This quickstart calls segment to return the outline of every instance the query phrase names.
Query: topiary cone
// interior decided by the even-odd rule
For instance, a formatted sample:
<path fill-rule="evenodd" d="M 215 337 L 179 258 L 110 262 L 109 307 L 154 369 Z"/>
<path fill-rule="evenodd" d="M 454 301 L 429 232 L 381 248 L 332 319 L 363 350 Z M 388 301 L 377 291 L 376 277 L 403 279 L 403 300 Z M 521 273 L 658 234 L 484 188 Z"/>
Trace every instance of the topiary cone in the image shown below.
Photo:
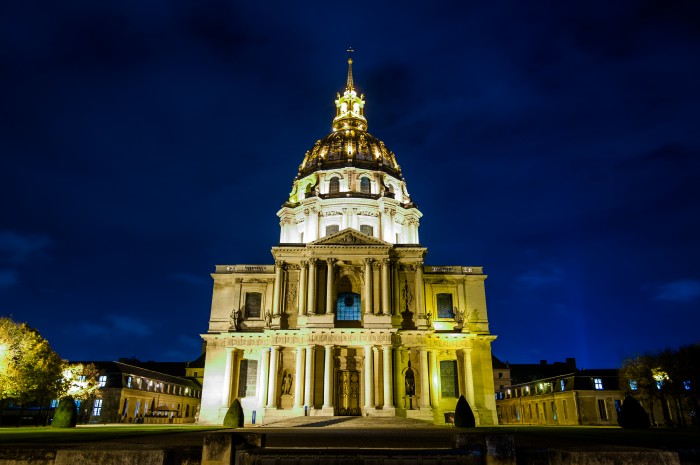
<path fill-rule="evenodd" d="M 235 399 L 229 408 L 224 418 L 223 426 L 230 428 L 238 428 L 244 426 L 244 413 L 241 405 L 239 400 Z"/>
<path fill-rule="evenodd" d="M 51 424 L 52 427 L 61 428 L 71 428 L 76 426 L 78 417 L 77 406 L 75 402 L 72 398 L 68 397 L 60 400 L 59 404 L 54 414 Z"/>
<path fill-rule="evenodd" d="M 455 408 L 454 425 L 456 427 L 468 428 L 472 428 L 476 426 L 475 419 L 474 415 L 467 401 L 463 395 L 461 395 L 457 403 Z"/>
<path fill-rule="evenodd" d="M 650 427 L 650 420 L 645 410 L 635 398 L 628 393 L 626 395 L 618 415 L 618 423 L 620 427 L 631 429 L 646 429 Z"/>

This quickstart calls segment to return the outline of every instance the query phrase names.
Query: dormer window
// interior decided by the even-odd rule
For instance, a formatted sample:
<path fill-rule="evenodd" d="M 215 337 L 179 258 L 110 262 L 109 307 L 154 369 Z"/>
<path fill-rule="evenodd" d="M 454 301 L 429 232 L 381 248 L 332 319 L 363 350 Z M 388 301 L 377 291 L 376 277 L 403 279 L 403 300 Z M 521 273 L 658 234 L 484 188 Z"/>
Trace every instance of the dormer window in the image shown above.
<path fill-rule="evenodd" d="M 360 189 L 361 193 L 366 194 L 370 194 L 371 192 L 371 187 L 370 180 L 366 177 L 362 177 L 360 181 Z"/>
<path fill-rule="evenodd" d="M 331 179 L 329 183 L 329 193 L 331 194 L 335 194 L 340 192 L 340 183 L 339 178 L 335 177 Z"/>

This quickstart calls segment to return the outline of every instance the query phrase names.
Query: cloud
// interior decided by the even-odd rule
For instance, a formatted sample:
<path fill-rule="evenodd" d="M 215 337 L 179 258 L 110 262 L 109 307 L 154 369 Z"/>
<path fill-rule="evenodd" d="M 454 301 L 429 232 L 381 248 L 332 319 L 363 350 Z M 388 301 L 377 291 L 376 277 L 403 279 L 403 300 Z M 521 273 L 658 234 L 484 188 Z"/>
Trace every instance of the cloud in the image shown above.
<path fill-rule="evenodd" d="M 89 322 L 83 321 L 78 325 L 80 329 L 80 333 L 92 337 L 96 337 L 113 336 L 117 335 L 122 336 L 148 336 L 152 334 L 152 330 L 150 326 L 134 318 L 122 315 L 106 315 L 103 322 Z"/>
<path fill-rule="evenodd" d="M 51 244 L 51 240 L 48 236 L 37 234 L 22 234 L 8 230 L 0 231 L 0 262 L 11 263 L 23 263 L 30 259 L 33 255 L 40 253 Z"/>
<path fill-rule="evenodd" d="M 560 282 L 563 280 L 564 274 L 560 267 L 554 266 L 548 266 L 543 269 L 529 271 L 517 277 L 516 280 L 520 283 L 530 287 L 540 287 Z"/>
<path fill-rule="evenodd" d="M 209 285 L 210 280 L 204 278 L 200 276 L 196 276 L 188 273 L 176 273 L 172 275 L 171 274 L 170 279 L 184 283 L 197 286 L 202 285 Z"/>
<path fill-rule="evenodd" d="M 700 281 L 693 279 L 685 279 L 667 283 L 658 287 L 655 292 L 654 299 L 662 301 L 683 302 L 690 302 L 700 298 Z"/>
<path fill-rule="evenodd" d="M 15 285 L 19 282 L 18 278 L 18 274 L 15 270 L 5 269 L 0 271 L 0 289 L 9 288 Z"/>

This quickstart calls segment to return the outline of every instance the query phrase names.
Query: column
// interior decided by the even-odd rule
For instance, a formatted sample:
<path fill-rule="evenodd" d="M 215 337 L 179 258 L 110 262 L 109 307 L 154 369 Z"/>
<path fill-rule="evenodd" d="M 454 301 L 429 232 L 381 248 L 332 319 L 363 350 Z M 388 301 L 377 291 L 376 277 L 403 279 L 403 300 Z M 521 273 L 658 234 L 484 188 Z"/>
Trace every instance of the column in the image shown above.
<path fill-rule="evenodd" d="M 373 361 L 373 353 L 371 344 L 364 346 L 364 371 L 365 381 L 364 385 L 365 391 L 365 402 L 364 409 L 373 409 L 375 406 L 373 378 L 374 380 Z"/>
<path fill-rule="evenodd" d="M 428 367 L 428 351 L 424 348 L 419 348 L 420 364 L 421 389 L 420 406 L 422 408 L 430 408 L 430 379 Z"/>
<path fill-rule="evenodd" d="M 364 275 L 365 283 L 364 295 L 362 299 L 365 305 L 365 314 L 369 314 L 373 313 L 372 290 L 372 282 L 373 278 L 372 273 L 372 266 L 373 258 L 365 258 L 365 271 Z"/>
<path fill-rule="evenodd" d="M 423 262 L 419 262 L 414 266 L 416 266 L 415 277 L 415 310 L 418 315 L 425 315 L 424 296 L 423 269 Z"/>
<path fill-rule="evenodd" d="M 391 346 L 383 346 L 383 386 L 384 402 L 383 409 L 394 408 L 393 401 L 392 364 L 392 358 L 391 356 L 392 350 Z"/>
<path fill-rule="evenodd" d="M 310 258 L 309 261 L 308 287 L 307 302 L 307 315 L 314 314 L 316 313 L 316 287 L 317 283 L 316 270 L 316 265 L 318 260 L 315 258 Z"/>
<path fill-rule="evenodd" d="M 335 306 L 334 305 L 334 293 L 335 287 L 334 278 L 334 263 L 338 260 L 334 258 L 329 258 L 326 260 L 327 264 L 327 281 L 326 300 L 326 304 L 325 313 L 330 314 L 334 313 Z"/>
<path fill-rule="evenodd" d="M 402 310 L 400 307 L 401 305 L 401 299 L 400 297 L 401 293 L 401 289 L 399 281 L 399 266 L 397 262 L 393 268 L 393 293 L 394 297 L 392 310 L 392 314 L 399 316 Z"/>
<path fill-rule="evenodd" d="M 276 408 L 277 406 L 276 396 L 277 380 L 277 364 L 279 356 L 279 346 L 272 346 L 270 355 L 270 359 L 269 378 L 267 396 L 267 408 Z"/>
<path fill-rule="evenodd" d="M 300 266 L 300 271 L 298 299 L 298 315 L 300 316 L 305 314 L 306 310 L 307 285 L 307 281 L 308 267 L 309 265 L 307 261 L 301 261 Z"/>
<path fill-rule="evenodd" d="M 284 261 L 280 260 L 275 260 L 275 279 L 273 291 L 273 316 L 280 316 L 280 310 L 281 294 L 283 274 Z"/>
<path fill-rule="evenodd" d="M 259 403 L 261 409 L 266 405 L 267 399 L 267 392 L 269 377 L 269 348 L 263 348 L 261 354 L 261 368 L 260 372 L 259 393 Z"/>
<path fill-rule="evenodd" d="M 325 348 L 324 380 L 324 391 L 323 408 L 333 408 L 332 392 L 333 370 L 333 345 L 326 345 Z"/>
<path fill-rule="evenodd" d="M 304 378 L 303 374 L 304 366 L 304 348 L 299 345 L 296 349 L 296 356 L 295 379 L 295 388 L 294 392 L 295 400 L 294 407 L 299 408 L 303 407 L 303 394 Z"/>
<path fill-rule="evenodd" d="M 233 353 L 232 374 L 231 393 L 229 397 L 230 400 L 238 398 L 239 387 L 240 381 L 240 368 L 242 360 L 244 355 L 243 351 L 238 350 L 234 349 Z"/>
<path fill-rule="evenodd" d="M 222 395 L 222 404 L 228 407 L 230 406 L 231 382 L 231 377 L 233 352 L 233 348 L 227 346 L 226 351 L 226 358 L 223 384 Z"/>
<path fill-rule="evenodd" d="M 431 350 L 428 352 L 429 360 L 430 380 L 431 384 L 430 395 L 431 403 L 432 407 L 437 408 L 439 407 L 438 388 L 437 356 L 437 355 L 435 350 Z"/>
<path fill-rule="evenodd" d="M 467 401 L 472 409 L 476 408 L 474 401 L 473 371 L 472 369 L 471 354 L 471 348 L 467 348 L 462 351 L 463 353 L 465 369 L 465 373 L 463 377 L 465 385 Z"/>
<path fill-rule="evenodd" d="M 389 259 L 382 259 L 382 274 L 381 276 L 382 280 L 381 287 L 382 309 L 382 315 L 391 315 L 390 300 L 390 263 L 391 263 Z"/>
<path fill-rule="evenodd" d="M 311 345 L 306 347 L 305 371 L 304 372 L 305 379 L 304 386 L 304 404 L 310 408 L 314 407 L 313 406 L 313 401 L 312 397 L 313 389 L 313 377 L 312 375 L 315 350 L 315 346 Z"/>

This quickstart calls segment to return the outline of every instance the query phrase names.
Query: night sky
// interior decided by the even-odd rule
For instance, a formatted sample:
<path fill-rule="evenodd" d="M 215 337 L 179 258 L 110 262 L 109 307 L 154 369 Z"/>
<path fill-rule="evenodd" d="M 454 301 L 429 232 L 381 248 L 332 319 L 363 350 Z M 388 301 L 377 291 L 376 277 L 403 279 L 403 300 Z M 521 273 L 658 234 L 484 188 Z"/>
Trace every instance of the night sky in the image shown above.
<path fill-rule="evenodd" d="M 428 265 L 483 266 L 489 277 L 485 286 L 495 355 L 511 362 L 527 363 L 576 357 L 580 368 L 615 367 L 627 356 L 700 340 L 700 3 L 696 1 L 466 2 L 329 2 L 137 1 L 87 0 L 62 2 L 2 2 L 0 16 L 0 313 L 36 327 L 65 359 L 104 360 L 135 356 L 143 360 L 192 360 L 200 354 L 200 334 L 208 328 L 214 264 L 272 264 L 270 250 L 279 240 L 277 211 L 287 197 L 305 152 L 330 131 L 336 93 L 345 89 L 347 47 L 355 48 L 354 83 L 365 94 L 369 131 L 396 154 L 414 201 L 423 213 L 420 234 Z"/>

